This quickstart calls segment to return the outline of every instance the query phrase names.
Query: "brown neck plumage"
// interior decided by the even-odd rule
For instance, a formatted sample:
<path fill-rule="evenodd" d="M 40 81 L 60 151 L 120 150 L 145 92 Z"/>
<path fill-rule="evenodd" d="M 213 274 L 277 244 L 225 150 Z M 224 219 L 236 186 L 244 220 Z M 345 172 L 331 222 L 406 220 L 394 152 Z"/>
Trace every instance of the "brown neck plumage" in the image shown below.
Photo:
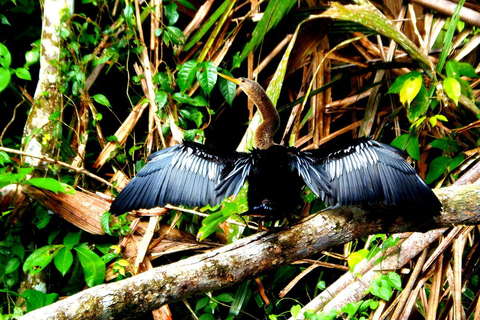
<path fill-rule="evenodd" d="M 240 81 L 241 82 L 240 87 L 254 103 L 260 111 L 263 120 L 256 130 L 254 137 L 254 147 L 260 149 L 266 149 L 274 145 L 273 138 L 280 125 L 280 118 L 276 109 L 264 90 L 257 82 L 245 78 L 241 78 Z"/>

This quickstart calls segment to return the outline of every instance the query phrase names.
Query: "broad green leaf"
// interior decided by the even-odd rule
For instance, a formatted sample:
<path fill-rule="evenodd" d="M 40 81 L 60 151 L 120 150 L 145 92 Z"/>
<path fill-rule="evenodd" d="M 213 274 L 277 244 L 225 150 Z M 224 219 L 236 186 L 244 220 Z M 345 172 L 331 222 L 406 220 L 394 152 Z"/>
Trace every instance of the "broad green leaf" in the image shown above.
<path fill-rule="evenodd" d="M 183 117 L 194 122 L 195 122 L 198 129 L 201 125 L 203 120 L 203 115 L 200 111 L 195 108 L 191 107 L 187 107 L 180 109 L 179 112 Z"/>
<path fill-rule="evenodd" d="M 0 166 L 2 166 L 6 163 L 11 163 L 12 161 L 11 162 L 10 158 L 6 152 L 2 151 L 0 151 Z"/>
<path fill-rule="evenodd" d="M 174 25 L 177 21 L 179 17 L 179 14 L 177 10 L 177 4 L 173 2 L 169 2 L 163 6 L 165 15 L 167 18 L 169 22 L 169 25 Z"/>
<path fill-rule="evenodd" d="M 213 233 L 218 229 L 221 230 L 218 227 L 219 224 L 226 221 L 230 216 L 221 211 L 211 214 L 202 221 L 202 226 L 199 230 L 198 235 L 197 233 L 197 238 L 200 242 L 206 238 Z"/>
<path fill-rule="evenodd" d="M 407 73 L 396 78 L 396 79 L 389 89 L 388 92 L 389 93 L 395 93 L 399 94 L 404 85 L 405 81 L 411 77 L 422 77 L 422 74 L 418 71 L 413 71 L 408 73 Z"/>
<path fill-rule="evenodd" d="M 454 78 L 448 77 L 444 79 L 444 83 L 443 84 L 445 92 L 449 98 L 453 100 L 457 106 L 461 93 L 461 87 L 459 81 Z"/>
<path fill-rule="evenodd" d="M 105 264 L 101 258 L 93 252 L 84 244 L 75 247 L 74 249 L 77 251 L 80 262 L 83 268 L 85 280 L 88 286 L 91 287 L 104 283 L 106 269 Z"/>
<path fill-rule="evenodd" d="M 75 190 L 70 186 L 64 183 L 62 183 L 57 180 L 52 178 L 47 177 L 45 178 L 32 178 L 24 182 L 26 184 L 32 185 L 36 187 L 46 189 L 56 193 L 61 192 L 70 194 L 74 194 Z"/>
<path fill-rule="evenodd" d="M 168 98 L 168 93 L 162 90 L 157 91 L 155 97 L 155 102 L 157 106 L 159 109 L 160 110 L 167 104 Z"/>
<path fill-rule="evenodd" d="M 447 77 L 456 78 L 460 76 L 459 72 L 460 68 L 459 62 L 455 60 L 449 60 L 446 64 L 445 70 L 446 68 L 446 73 Z"/>
<path fill-rule="evenodd" d="M 188 8 L 192 10 L 197 10 L 189 1 L 185 0 L 177 0 L 176 2 L 180 3 L 183 6 Z"/>
<path fill-rule="evenodd" d="M 428 92 L 424 85 L 422 84 L 421 83 L 420 89 L 418 93 L 410 105 L 407 110 L 407 114 L 410 122 L 412 123 L 416 121 L 419 117 L 424 116 L 428 110 L 430 100 L 429 97 Z"/>
<path fill-rule="evenodd" d="M 13 272 L 17 270 L 19 267 L 21 263 L 20 259 L 18 257 L 14 257 L 10 259 L 9 259 L 5 266 L 5 271 L 4 269 L 5 274 L 8 274 Z"/>
<path fill-rule="evenodd" d="M 10 82 L 11 78 L 11 75 L 9 69 L 2 67 L 0 67 L 0 92 L 1 92 L 7 87 Z"/>
<path fill-rule="evenodd" d="M 198 320 L 215 320 L 215 317 L 210 313 L 204 313 L 198 317 Z"/>
<path fill-rule="evenodd" d="M 196 72 L 196 68 L 198 64 L 199 63 L 195 60 L 190 60 L 186 62 L 180 67 L 177 77 L 177 82 L 180 89 L 183 92 L 190 87 L 193 83 L 195 79 Z"/>
<path fill-rule="evenodd" d="M 197 301 L 195 308 L 195 312 L 197 312 L 202 309 L 206 307 L 208 304 L 210 300 L 210 298 L 209 297 L 205 297 Z"/>
<path fill-rule="evenodd" d="M 435 148 L 436 148 L 450 152 L 457 152 L 459 149 L 459 143 L 455 140 L 452 139 L 448 137 L 442 137 L 444 138 L 437 139 L 431 142 L 430 145 Z"/>
<path fill-rule="evenodd" d="M 394 272 L 389 272 L 387 275 L 391 285 L 396 289 L 400 291 L 402 290 L 402 281 L 400 275 Z"/>
<path fill-rule="evenodd" d="M 173 26 L 167 26 L 165 29 L 165 33 L 163 34 L 167 35 L 169 40 L 173 43 L 177 45 L 182 45 L 182 47 L 185 43 L 185 37 L 181 29 L 178 28 Z"/>
<path fill-rule="evenodd" d="M 10 68 L 11 62 L 11 55 L 8 49 L 4 44 L 0 43 L 0 65 L 4 67 L 4 68 L 8 70 Z"/>
<path fill-rule="evenodd" d="M 361 249 L 357 251 L 350 254 L 348 258 L 348 264 L 350 268 L 350 272 L 353 272 L 356 265 L 366 258 L 369 252 L 369 250 L 365 249 Z"/>
<path fill-rule="evenodd" d="M 64 244 L 66 248 L 71 249 L 76 245 L 79 244 L 82 232 L 81 230 L 77 232 L 68 232 L 66 236 L 64 237 L 63 244 Z"/>
<path fill-rule="evenodd" d="M 302 307 L 301 306 L 297 304 L 297 305 L 292 306 L 290 310 L 291 314 L 294 319 L 296 319 L 297 316 L 300 312 Z"/>
<path fill-rule="evenodd" d="M 419 161 L 420 159 L 420 150 L 419 145 L 418 138 L 409 134 L 403 134 L 393 140 L 391 144 L 391 145 L 396 147 L 400 149 L 406 150 L 409 155 L 414 159 Z"/>
<path fill-rule="evenodd" d="M 218 77 L 219 88 L 222 95 L 225 99 L 227 103 L 231 106 L 235 97 L 236 91 L 236 84 L 228 80 L 221 77 L 219 79 Z M 228 71 L 222 68 L 221 73 L 222 73 L 232 77 L 234 76 Z"/>
<path fill-rule="evenodd" d="M 47 245 L 36 250 L 26 259 L 23 265 L 23 269 L 24 273 L 29 272 L 33 275 L 37 274 L 45 268 L 54 258 L 58 254 L 59 250 L 64 246 L 62 245 Z"/>
<path fill-rule="evenodd" d="M 204 100 L 201 96 L 197 96 L 193 98 L 192 98 L 185 93 L 181 93 L 177 92 L 178 93 L 173 94 L 172 98 L 176 101 L 181 103 L 185 103 L 194 106 L 207 106 L 208 104 L 205 99 Z"/>
<path fill-rule="evenodd" d="M 56 255 L 54 259 L 54 263 L 56 267 L 63 276 L 67 273 L 73 263 L 73 254 L 72 254 L 70 249 L 64 247 L 59 250 L 59 251 L 57 255 Z"/>
<path fill-rule="evenodd" d="M 91 97 L 96 101 L 96 102 L 100 104 L 108 107 L 111 108 L 111 106 L 108 99 L 102 94 L 97 94 Z"/>
<path fill-rule="evenodd" d="M 18 78 L 25 80 L 31 80 L 31 76 L 29 71 L 25 68 L 17 68 L 16 70 L 15 68 L 15 73 Z"/>
<path fill-rule="evenodd" d="M 160 84 L 161 88 L 165 91 L 168 92 L 173 93 L 173 91 L 171 87 L 171 82 L 168 76 L 163 72 L 157 72 L 152 79 L 153 83 L 156 84 Z"/>
<path fill-rule="evenodd" d="M 452 171 L 460 165 L 465 159 L 465 154 L 463 153 L 461 153 L 455 157 L 451 162 L 449 165 L 449 170 Z"/>
<path fill-rule="evenodd" d="M 472 78 L 477 78 L 480 77 L 476 74 L 475 69 L 471 64 L 464 62 L 460 62 L 459 65 L 459 70 L 460 76 L 464 76 Z"/>
<path fill-rule="evenodd" d="M 249 53 L 256 49 L 259 44 L 263 42 L 267 32 L 271 29 L 275 27 L 288 13 L 297 2 L 294 0 L 273 0 L 268 2 L 268 5 L 261 19 L 258 23 L 253 32 L 251 40 L 246 44 L 241 53 L 238 60 L 234 66 L 235 68 L 239 67 L 242 61 L 247 57 Z"/>
<path fill-rule="evenodd" d="M 232 294 L 230 293 L 222 293 L 215 297 L 216 300 L 226 303 L 229 303 L 234 301 L 234 298 Z"/>
<path fill-rule="evenodd" d="M 400 92 L 400 99 L 401 103 L 405 105 L 405 104 L 410 105 L 410 104 L 420 91 L 422 84 L 422 77 L 409 77 L 405 82 Z"/>
<path fill-rule="evenodd" d="M 444 174 L 447 170 L 448 166 L 452 160 L 451 158 L 445 156 L 441 156 L 434 159 L 433 159 L 428 168 L 428 170 L 425 181 L 428 185 L 434 181 Z"/>
<path fill-rule="evenodd" d="M 215 66 L 212 62 L 208 61 L 200 63 L 197 67 L 196 72 L 196 74 L 197 78 L 201 87 L 207 94 L 209 96 L 217 80 L 217 75 L 216 71 L 217 71 Z"/>
<path fill-rule="evenodd" d="M 27 312 L 31 312 L 32 311 L 51 304 L 57 300 L 59 295 L 57 293 L 53 293 L 47 294 L 36 290 L 28 289 L 22 293 L 22 298 L 26 299 L 27 305 Z"/>

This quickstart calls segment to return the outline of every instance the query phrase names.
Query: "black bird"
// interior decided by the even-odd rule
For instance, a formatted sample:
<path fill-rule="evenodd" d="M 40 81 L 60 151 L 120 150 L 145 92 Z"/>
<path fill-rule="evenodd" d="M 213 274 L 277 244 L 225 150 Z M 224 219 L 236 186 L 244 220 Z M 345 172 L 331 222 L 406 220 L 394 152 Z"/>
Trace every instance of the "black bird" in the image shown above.
<path fill-rule="evenodd" d="M 372 140 L 360 139 L 343 148 L 332 150 L 325 147 L 310 151 L 301 151 L 296 148 L 277 145 L 273 142 L 273 137 L 279 126 L 280 119 L 278 113 L 261 86 L 254 81 L 244 78 L 235 79 L 227 76 L 221 75 L 239 86 L 258 107 L 263 119 L 254 136 L 254 148 L 250 153 L 228 152 L 211 148 L 198 143 L 185 141 L 178 145 L 154 153 L 147 163 L 121 192 L 112 204 L 110 211 L 114 213 L 121 213 L 136 209 L 151 208 L 168 204 L 192 206 L 219 205 L 224 198 L 237 195 L 243 186 L 248 181 L 248 195 L 249 214 L 269 216 L 284 216 L 295 212 L 302 204 L 301 192 L 305 185 L 318 197 L 331 206 L 372 203 L 382 201 L 387 204 L 408 205 L 414 207 L 423 207 L 437 214 L 441 209 L 441 204 L 432 191 L 404 159 L 404 152 L 394 147 Z"/>

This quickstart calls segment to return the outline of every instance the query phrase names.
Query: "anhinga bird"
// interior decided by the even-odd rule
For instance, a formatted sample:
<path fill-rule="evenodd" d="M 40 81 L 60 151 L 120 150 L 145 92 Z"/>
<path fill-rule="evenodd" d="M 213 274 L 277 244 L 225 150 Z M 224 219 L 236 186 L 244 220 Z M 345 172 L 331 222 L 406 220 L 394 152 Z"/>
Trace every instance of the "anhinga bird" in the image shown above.
<path fill-rule="evenodd" d="M 273 136 L 279 127 L 280 119 L 277 111 L 261 86 L 254 81 L 244 78 L 235 79 L 227 76 L 221 76 L 237 84 L 244 93 L 254 102 L 261 113 L 263 121 L 257 129 L 254 136 L 254 149 L 249 153 L 229 152 L 213 149 L 198 143 L 185 141 L 178 145 L 154 153 L 146 164 L 121 192 L 112 204 L 110 211 L 114 213 L 121 213 L 136 209 L 151 208 L 168 204 L 192 206 L 219 205 L 224 198 L 237 195 L 247 180 L 249 214 L 273 216 L 279 215 L 284 216 L 295 212 L 302 204 L 301 192 L 305 185 L 317 196 L 332 206 L 369 203 L 382 201 L 387 204 L 407 204 L 413 207 L 422 207 L 437 213 L 441 210 L 441 204 L 432 191 L 404 159 L 404 152 L 394 147 L 367 139 L 359 139 L 345 148 L 329 151 L 325 148 L 308 151 L 301 151 L 297 148 L 278 145 L 273 142 Z"/>

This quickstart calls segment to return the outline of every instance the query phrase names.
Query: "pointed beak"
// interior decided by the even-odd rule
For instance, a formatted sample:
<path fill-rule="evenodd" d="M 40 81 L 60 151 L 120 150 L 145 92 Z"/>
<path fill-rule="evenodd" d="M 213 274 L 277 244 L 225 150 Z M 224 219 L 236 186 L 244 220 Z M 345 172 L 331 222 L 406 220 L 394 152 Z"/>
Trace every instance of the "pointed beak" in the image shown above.
<path fill-rule="evenodd" d="M 217 72 L 217 74 L 223 78 L 224 78 L 238 85 L 240 84 L 240 80 L 237 79 Z"/>

